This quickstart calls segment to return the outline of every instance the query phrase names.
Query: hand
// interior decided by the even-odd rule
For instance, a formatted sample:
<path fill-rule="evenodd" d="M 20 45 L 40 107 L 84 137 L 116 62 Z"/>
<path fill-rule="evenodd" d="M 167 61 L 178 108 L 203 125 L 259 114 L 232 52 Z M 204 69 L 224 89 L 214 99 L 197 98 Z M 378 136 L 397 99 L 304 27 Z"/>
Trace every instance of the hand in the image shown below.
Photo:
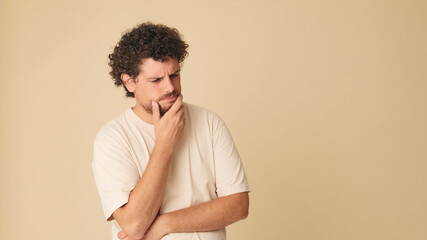
<path fill-rule="evenodd" d="M 163 216 L 161 215 L 159 215 L 155 220 L 150 227 L 146 232 L 142 240 L 160 240 L 163 236 L 167 234 L 166 226 L 164 225 L 162 225 L 161 221 Z"/>
<path fill-rule="evenodd" d="M 120 231 L 117 235 L 117 237 L 121 240 L 135 240 L 137 239 L 133 239 L 129 237 L 128 236 L 124 231 Z"/>
<path fill-rule="evenodd" d="M 153 122 L 155 130 L 156 140 L 156 146 L 160 145 L 163 148 L 172 151 L 177 143 L 180 139 L 182 135 L 185 124 L 185 120 L 184 109 L 182 99 L 182 95 L 180 95 L 168 111 L 161 117 L 158 103 L 154 101 L 152 102 L 153 116 Z"/>
<path fill-rule="evenodd" d="M 165 226 L 161 226 L 161 221 L 160 216 L 158 216 L 147 231 L 145 232 L 144 237 L 140 240 L 160 240 L 163 236 L 167 234 Z M 136 240 L 129 237 L 127 235 L 124 231 L 120 231 L 117 235 L 119 239 L 124 240 Z"/>

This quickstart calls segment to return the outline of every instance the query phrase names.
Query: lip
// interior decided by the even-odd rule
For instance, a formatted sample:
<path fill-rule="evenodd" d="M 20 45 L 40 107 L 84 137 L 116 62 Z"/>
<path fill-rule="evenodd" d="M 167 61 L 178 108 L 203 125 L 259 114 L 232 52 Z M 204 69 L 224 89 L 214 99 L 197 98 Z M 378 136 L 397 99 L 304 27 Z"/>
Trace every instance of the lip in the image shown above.
<path fill-rule="evenodd" d="M 164 98 L 165 101 L 171 102 L 176 100 L 177 98 L 177 96 L 173 95 L 175 96 L 172 96 Z"/>

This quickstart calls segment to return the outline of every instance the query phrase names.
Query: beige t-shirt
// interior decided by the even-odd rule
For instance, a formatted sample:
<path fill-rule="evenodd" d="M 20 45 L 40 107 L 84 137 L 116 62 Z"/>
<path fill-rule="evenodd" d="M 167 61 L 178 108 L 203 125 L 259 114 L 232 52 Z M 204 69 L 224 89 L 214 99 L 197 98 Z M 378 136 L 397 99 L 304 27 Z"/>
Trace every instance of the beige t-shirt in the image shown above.
<path fill-rule="evenodd" d="M 241 161 L 230 134 L 225 124 L 217 115 L 200 107 L 184 103 L 186 123 L 183 135 L 178 145 L 175 149 L 171 162 L 163 203 L 159 211 L 162 214 L 196 205 L 219 197 L 241 192 L 249 192 L 249 187 Z M 154 126 L 141 120 L 130 107 L 122 114 L 118 116 L 108 123 L 100 130 L 95 139 L 94 148 L 93 170 L 97 187 L 106 219 L 111 219 L 113 212 L 128 202 L 129 194 L 143 174 L 148 163 L 155 141 Z M 164 236 L 161 240 L 225 240 L 225 228 L 210 232 L 184 233 L 174 233 Z M 120 226 L 113 219 L 112 230 L 113 239 L 118 239 L 117 234 L 120 230 Z"/>

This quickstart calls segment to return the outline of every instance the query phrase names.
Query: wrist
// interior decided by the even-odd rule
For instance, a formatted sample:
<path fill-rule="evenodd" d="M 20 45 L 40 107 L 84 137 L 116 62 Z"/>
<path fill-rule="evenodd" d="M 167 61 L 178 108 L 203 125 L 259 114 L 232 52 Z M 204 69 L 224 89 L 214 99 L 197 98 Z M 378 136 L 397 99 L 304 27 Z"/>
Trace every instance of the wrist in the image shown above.
<path fill-rule="evenodd" d="M 168 215 L 166 214 L 162 214 L 164 215 L 159 215 L 157 218 L 158 225 L 161 232 L 162 237 L 163 236 L 173 232 L 171 225 L 168 219 Z"/>
<path fill-rule="evenodd" d="M 173 152 L 174 148 L 160 141 L 156 140 L 155 145 L 153 151 L 157 152 L 158 154 L 164 156 L 162 157 L 170 158 Z"/>

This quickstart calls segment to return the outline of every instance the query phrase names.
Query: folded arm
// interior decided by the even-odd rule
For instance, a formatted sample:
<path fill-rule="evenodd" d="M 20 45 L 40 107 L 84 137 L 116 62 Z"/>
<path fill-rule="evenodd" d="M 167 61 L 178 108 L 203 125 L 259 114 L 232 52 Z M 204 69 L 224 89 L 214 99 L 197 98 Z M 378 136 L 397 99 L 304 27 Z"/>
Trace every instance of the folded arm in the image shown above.
<path fill-rule="evenodd" d="M 183 106 L 182 105 L 182 96 L 180 96 L 168 112 L 162 118 L 160 116 L 158 103 L 153 102 L 153 119 L 156 137 L 156 141 L 147 166 L 142 177 L 139 180 L 129 196 L 128 203 L 113 212 L 113 217 L 124 231 L 128 234 L 130 239 L 141 239 L 156 217 L 163 200 L 169 170 L 170 160 L 175 146 L 181 137 L 185 122 Z"/>
<path fill-rule="evenodd" d="M 248 192 L 242 192 L 218 198 L 198 205 L 164 214 L 157 217 L 147 231 L 142 239 L 147 240 L 158 240 L 165 235 L 170 233 L 189 232 L 201 232 L 217 230 L 235 222 L 248 217 L 249 201 Z M 127 235 L 126 231 L 123 231 L 118 234 L 119 239 L 130 240 L 134 239 Z"/>

